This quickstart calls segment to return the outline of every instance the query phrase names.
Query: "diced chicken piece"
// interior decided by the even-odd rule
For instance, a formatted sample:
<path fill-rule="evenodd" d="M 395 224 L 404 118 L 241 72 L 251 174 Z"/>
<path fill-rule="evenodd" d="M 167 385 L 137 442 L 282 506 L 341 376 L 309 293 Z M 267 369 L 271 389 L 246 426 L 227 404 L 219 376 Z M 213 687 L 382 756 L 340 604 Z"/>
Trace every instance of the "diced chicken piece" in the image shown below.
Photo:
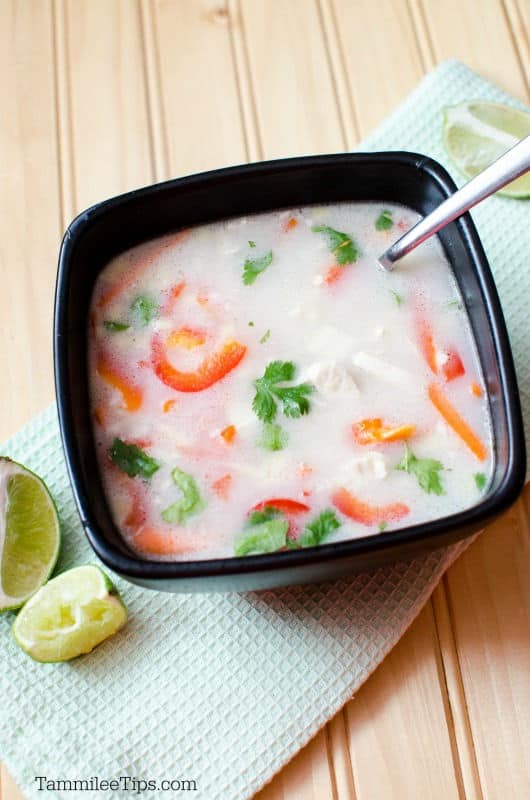
<path fill-rule="evenodd" d="M 347 366 L 336 361 L 331 361 L 327 362 L 317 362 L 311 365 L 306 371 L 304 375 L 304 380 L 314 384 L 318 391 L 324 394 L 343 393 L 349 392 L 358 395 L 359 391 L 353 376 Z"/>
<path fill-rule="evenodd" d="M 269 484 L 276 486 L 282 481 L 288 481 L 296 474 L 297 462 L 293 459 L 292 455 L 285 451 L 279 451 L 269 452 L 264 451 L 260 460 L 252 463 L 248 460 L 242 461 L 225 461 L 225 467 L 235 474 L 246 475 L 253 478 L 261 486 Z"/>
<path fill-rule="evenodd" d="M 370 451 L 361 456 L 350 459 L 341 466 L 337 474 L 330 480 L 325 480 L 322 487 L 326 490 L 333 490 L 340 486 L 344 487 L 354 495 L 361 488 L 374 481 L 380 481 L 385 479 L 388 473 L 385 457 L 380 452 L 374 451 Z"/>
<path fill-rule="evenodd" d="M 354 356 L 352 360 L 354 365 L 380 380 L 402 388 L 411 389 L 416 389 L 418 384 L 418 379 L 411 373 L 377 356 L 359 350 Z"/>
<path fill-rule="evenodd" d="M 376 451 L 371 451 L 366 454 L 357 458 L 353 459 L 345 465 L 345 473 L 348 473 L 355 486 L 359 481 L 378 480 L 384 479 L 388 473 L 385 459 L 383 455 Z"/>

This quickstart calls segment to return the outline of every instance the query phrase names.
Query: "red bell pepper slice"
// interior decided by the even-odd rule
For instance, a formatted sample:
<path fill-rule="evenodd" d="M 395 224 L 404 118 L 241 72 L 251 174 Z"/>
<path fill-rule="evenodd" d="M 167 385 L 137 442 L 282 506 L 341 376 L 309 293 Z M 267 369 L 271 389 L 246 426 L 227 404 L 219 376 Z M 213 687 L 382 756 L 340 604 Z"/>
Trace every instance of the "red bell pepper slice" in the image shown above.
<path fill-rule="evenodd" d="M 298 514 L 307 512 L 310 510 L 309 506 L 301 502 L 287 498 L 274 498 L 265 500 L 255 505 L 250 511 L 262 511 L 266 508 L 273 508 L 286 514 Z"/>
<path fill-rule="evenodd" d="M 339 488 L 332 496 L 332 502 L 339 511 L 351 519 L 364 525 L 371 526 L 382 522 L 397 521 L 406 516 L 410 511 L 409 507 L 403 503 L 398 502 L 382 506 L 376 506 L 365 503 L 354 496 L 344 488 Z"/>
<path fill-rule="evenodd" d="M 441 370 L 447 382 L 451 381 L 465 374 L 465 368 L 459 354 L 454 350 L 447 351 L 447 359 L 441 368 Z"/>
<path fill-rule="evenodd" d="M 205 358 L 195 371 L 184 372 L 177 369 L 168 361 L 165 345 L 159 334 L 153 336 L 152 345 L 152 364 L 155 374 L 164 384 L 177 391 L 184 392 L 197 392 L 205 390 L 222 379 L 238 365 L 245 355 L 247 350 L 246 346 L 234 340 L 229 340 L 223 344 L 221 348 Z"/>

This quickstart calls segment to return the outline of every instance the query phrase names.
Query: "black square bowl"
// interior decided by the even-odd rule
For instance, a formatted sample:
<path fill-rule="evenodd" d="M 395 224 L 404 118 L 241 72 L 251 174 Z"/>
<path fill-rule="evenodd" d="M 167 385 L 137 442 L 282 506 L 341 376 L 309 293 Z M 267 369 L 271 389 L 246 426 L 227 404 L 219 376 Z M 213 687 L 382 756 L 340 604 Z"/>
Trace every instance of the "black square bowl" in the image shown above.
<path fill-rule="evenodd" d="M 228 217 L 308 204 L 350 201 L 400 202 L 425 216 L 457 188 L 445 170 L 436 162 L 424 156 L 403 152 L 302 157 L 247 165 L 190 176 L 137 190 L 105 201 L 80 214 L 67 229 L 60 252 L 54 323 L 54 353 L 56 392 L 62 439 L 71 485 L 84 529 L 94 551 L 107 566 L 131 582 L 166 591 L 240 591 L 331 579 L 439 548 L 475 533 L 516 499 L 523 486 L 525 473 L 524 437 L 516 379 L 506 328 L 490 268 L 469 214 L 446 227 L 439 235 L 463 297 L 472 326 L 488 392 L 495 450 L 494 476 L 485 495 L 477 505 L 457 514 L 390 532 L 298 551 L 190 562 L 156 562 L 141 558 L 129 548 L 112 521 L 99 474 L 91 425 L 87 364 L 87 334 L 90 299 L 97 276 L 113 256 L 143 241 L 179 229 Z"/>

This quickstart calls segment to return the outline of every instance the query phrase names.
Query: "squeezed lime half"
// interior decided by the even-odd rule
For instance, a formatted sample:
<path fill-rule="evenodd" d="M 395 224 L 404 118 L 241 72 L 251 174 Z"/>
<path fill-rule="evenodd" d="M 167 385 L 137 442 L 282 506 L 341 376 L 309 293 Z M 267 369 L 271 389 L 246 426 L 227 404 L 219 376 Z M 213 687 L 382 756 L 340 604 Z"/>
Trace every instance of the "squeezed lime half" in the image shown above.
<path fill-rule="evenodd" d="M 127 610 L 112 582 L 100 568 L 94 565 L 86 565 L 70 569 L 51 580 L 30 598 L 19 613 L 13 625 L 13 634 L 19 646 L 35 660 L 43 662 L 53 662 L 66 661 L 89 652 L 124 626 L 127 620 Z"/>
<path fill-rule="evenodd" d="M 506 105 L 496 103 L 477 101 L 470 101 L 446 107 L 444 111 L 443 134 L 444 144 L 448 154 L 455 165 L 464 175 L 470 178 L 477 174 L 530 133 L 530 114 Z M 503 187 L 499 194 L 519 199 L 530 197 L 530 172 Z"/>
<path fill-rule="evenodd" d="M 18 608 L 47 581 L 56 563 L 60 546 L 60 527 L 56 506 L 44 482 L 36 475 L 21 465 L 5 457 L 0 457 L 0 611 Z"/>

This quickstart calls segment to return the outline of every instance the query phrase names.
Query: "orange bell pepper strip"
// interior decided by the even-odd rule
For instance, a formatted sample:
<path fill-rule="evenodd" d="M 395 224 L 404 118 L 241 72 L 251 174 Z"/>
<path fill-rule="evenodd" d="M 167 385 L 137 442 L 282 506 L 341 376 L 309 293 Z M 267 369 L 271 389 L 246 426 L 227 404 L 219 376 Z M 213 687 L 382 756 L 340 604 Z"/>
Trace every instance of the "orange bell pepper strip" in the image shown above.
<path fill-rule="evenodd" d="M 332 502 L 338 510 L 346 516 L 355 521 L 367 526 L 372 526 L 381 522 L 398 521 L 409 514 L 410 510 L 408 506 L 403 503 L 398 502 L 382 506 L 376 506 L 365 503 L 354 496 L 344 488 L 339 488 L 332 496 Z"/>
<path fill-rule="evenodd" d="M 236 435 L 237 431 L 235 425 L 229 425 L 222 430 L 220 435 L 227 444 L 232 444 Z"/>
<path fill-rule="evenodd" d="M 273 508 L 286 514 L 297 514 L 309 512 L 310 507 L 304 503 L 288 498 L 273 498 L 260 502 L 251 509 L 253 511 L 262 511 L 266 508 Z"/>
<path fill-rule="evenodd" d="M 476 397 L 481 398 L 483 395 L 483 391 L 479 384 L 478 383 L 473 381 L 470 385 L 470 390 L 472 394 Z"/>
<path fill-rule="evenodd" d="M 331 285 L 337 282 L 341 278 L 344 273 L 344 268 L 337 265 L 333 265 L 329 267 L 324 277 L 324 281 L 326 285 Z"/>
<path fill-rule="evenodd" d="M 430 369 L 434 374 L 438 374 L 438 366 L 436 358 L 436 350 L 433 333 L 430 324 L 423 314 L 417 311 L 415 315 L 415 323 L 420 349 L 423 356 Z"/>
<path fill-rule="evenodd" d="M 451 381 L 465 374 L 466 370 L 460 357 L 456 350 L 451 350 L 447 352 L 447 361 L 442 365 L 441 370 L 447 382 Z"/>
<path fill-rule="evenodd" d="M 428 394 L 431 401 L 440 414 L 447 423 L 480 461 L 484 461 L 487 456 L 487 451 L 485 446 L 481 440 L 474 432 L 451 403 L 440 387 L 436 383 L 431 383 L 428 388 Z"/>
<path fill-rule="evenodd" d="M 179 347 L 188 350 L 204 345 L 207 339 L 207 335 L 204 331 L 187 326 L 183 326 L 177 330 L 170 333 L 166 341 L 166 345 L 174 347 Z"/>
<path fill-rule="evenodd" d="M 116 389 L 121 393 L 124 408 L 130 412 L 135 412 L 142 406 L 143 396 L 141 389 L 112 361 L 107 354 L 101 351 L 98 356 L 96 369 L 100 377 L 109 385 Z"/>
<path fill-rule="evenodd" d="M 231 474 L 227 473 L 218 479 L 212 484 L 212 488 L 219 497 L 223 499 L 228 499 L 229 494 L 232 483 L 232 478 Z"/>
<path fill-rule="evenodd" d="M 180 532 L 173 528 L 166 530 L 157 528 L 150 526 L 143 526 L 133 539 L 133 546 L 145 555 L 154 555 L 177 556 L 191 552 L 205 550 L 204 545 L 190 539 L 189 531 L 185 533 L 182 541 L 177 541 L 174 534 Z"/>
<path fill-rule="evenodd" d="M 407 440 L 415 433 L 415 425 L 409 424 L 393 427 L 384 426 L 380 418 L 363 419 L 352 426 L 352 430 L 354 437 L 359 444 L 365 445 Z"/>
<path fill-rule="evenodd" d="M 294 216 L 293 218 L 292 216 L 288 218 L 284 224 L 283 228 L 286 233 L 295 228 L 298 226 L 298 221 Z"/>
<path fill-rule="evenodd" d="M 156 334 L 152 341 L 152 364 L 155 374 L 164 384 L 177 391 L 184 392 L 196 392 L 205 390 L 222 379 L 237 366 L 246 354 L 247 347 L 234 340 L 228 340 L 221 348 L 205 358 L 196 370 L 187 372 L 180 371 L 173 366 L 167 358 L 165 345 L 160 335 Z"/>

